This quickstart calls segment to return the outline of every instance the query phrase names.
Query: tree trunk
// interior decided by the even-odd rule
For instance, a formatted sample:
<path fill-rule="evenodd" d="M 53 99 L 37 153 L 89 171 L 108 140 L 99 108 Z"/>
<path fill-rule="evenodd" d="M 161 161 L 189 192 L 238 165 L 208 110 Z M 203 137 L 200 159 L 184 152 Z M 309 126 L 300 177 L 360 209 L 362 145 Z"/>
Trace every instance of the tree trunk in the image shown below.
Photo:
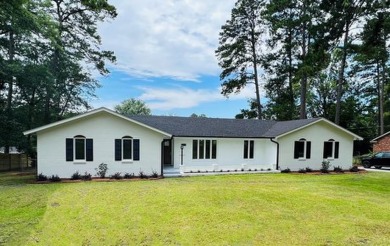
<path fill-rule="evenodd" d="M 336 105 L 335 122 L 336 124 L 340 124 L 341 106 L 341 99 L 343 92 L 344 76 L 346 64 L 347 53 L 347 49 L 349 32 L 349 23 L 347 20 L 345 23 L 345 33 L 343 47 L 342 59 L 341 62 L 338 76 L 337 85 Z"/>
<path fill-rule="evenodd" d="M 258 119 L 262 119 L 262 113 L 260 96 L 260 92 L 258 74 L 258 69 L 257 67 L 258 65 L 256 49 L 255 31 L 253 26 L 251 34 L 252 41 L 251 39 L 251 45 L 253 62 L 254 72 L 254 78 L 256 97 L 257 107 L 258 115 Z"/>
<path fill-rule="evenodd" d="M 301 84 L 300 103 L 300 119 L 305 119 L 307 118 L 306 107 L 307 86 L 307 80 L 308 80 L 306 72 L 304 72 L 304 74 L 302 78 L 301 79 Z M 307 25 L 306 21 L 303 25 L 302 30 L 302 64 L 305 64 L 306 57 L 307 53 L 306 36 L 307 27 Z"/>
<path fill-rule="evenodd" d="M 288 72 L 288 87 L 289 93 L 290 107 L 290 117 L 291 121 L 294 117 L 295 112 L 296 114 L 295 107 L 294 97 L 293 86 L 293 77 L 292 52 L 292 44 L 291 46 L 292 38 L 292 31 L 290 28 L 288 35 L 288 61 L 289 65 Z"/>
<path fill-rule="evenodd" d="M 7 120 L 10 127 L 10 123 L 13 119 L 12 108 L 13 88 L 13 84 L 14 80 L 12 75 L 8 75 L 8 85 L 7 106 L 7 111 L 6 109 L 7 115 Z M 8 61 L 11 66 L 13 66 L 14 57 L 15 49 L 15 45 L 14 34 L 12 30 L 9 33 L 9 40 L 8 55 L 9 59 Z M 5 140 L 4 153 L 8 154 L 10 150 L 11 134 L 9 130 L 6 135 Z"/>

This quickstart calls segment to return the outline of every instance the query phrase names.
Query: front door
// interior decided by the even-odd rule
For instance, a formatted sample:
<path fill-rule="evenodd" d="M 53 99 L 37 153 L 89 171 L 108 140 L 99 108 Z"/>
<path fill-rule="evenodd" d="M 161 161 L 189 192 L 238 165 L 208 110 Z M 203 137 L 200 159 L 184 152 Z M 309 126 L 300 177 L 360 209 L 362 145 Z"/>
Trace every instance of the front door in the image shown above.
<path fill-rule="evenodd" d="M 164 140 L 163 145 L 163 164 L 166 165 L 172 165 L 172 142 L 169 138 L 168 140 Z"/>

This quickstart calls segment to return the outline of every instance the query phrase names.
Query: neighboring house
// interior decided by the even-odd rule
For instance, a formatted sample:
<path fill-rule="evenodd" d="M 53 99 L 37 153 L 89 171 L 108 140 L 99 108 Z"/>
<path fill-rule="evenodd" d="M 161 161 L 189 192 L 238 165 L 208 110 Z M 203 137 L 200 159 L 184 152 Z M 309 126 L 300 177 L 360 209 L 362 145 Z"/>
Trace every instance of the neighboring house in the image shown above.
<path fill-rule="evenodd" d="M 313 169 L 320 169 L 323 160 L 329 160 L 332 166 L 339 166 L 346 169 L 352 165 L 353 145 L 354 140 L 362 140 L 359 136 L 340 127 L 329 121 L 322 118 L 279 122 L 275 121 L 226 119 L 160 116 L 135 116 L 127 117 L 105 108 L 100 108 L 81 115 L 27 131 L 23 134 L 37 134 L 38 172 L 47 175 L 58 175 L 63 178 L 68 178 L 77 171 L 96 174 L 95 168 L 101 163 L 108 163 L 108 175 L 118 172 L 137 174 L 141 171 L 147 174 L 154 172 L 164 175 L 164 167 L 174 168 L 186 172 L 252 169 L 262 170 L 280 170 L 288 168 L 292 170 L 309 167 Z"/>
<path fill-rule="evenodd" d="M 388 132 L 382 135 L 377 137 L 370 141 L 373 145 L 373 152 L 375 153 L 385 151 L 390 151 L 390 132 Z"/>

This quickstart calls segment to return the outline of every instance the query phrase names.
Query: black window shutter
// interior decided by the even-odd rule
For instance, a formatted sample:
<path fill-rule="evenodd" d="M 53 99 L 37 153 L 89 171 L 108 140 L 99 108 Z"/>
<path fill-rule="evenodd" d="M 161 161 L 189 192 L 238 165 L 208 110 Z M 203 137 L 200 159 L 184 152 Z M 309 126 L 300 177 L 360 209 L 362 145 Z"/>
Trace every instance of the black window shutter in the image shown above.
<path fill-rule="evenodd" d="M 335 154 L 334 158 L 337 159 L 339 158 L 339 142 L 335 142 Z"/>
<path fill-rule="evenodd" d="M 121 161 L 122 159 L 122 152 L 121 154 L 122 140 L 120 139 L 115 139 L 115 161 Z"/>
<path fill-rule="evenodd" d="M 86 161 L 93 161 L 93 139 L 86 139 Z"/>
<path fill-rule="evenodd" d="M 66 138 L 66 161 L 73 161 L 73 138 Z"/>
<path fill-rule="evenodd" d="M 133 139 L 133 160 L 135 161 L 139 161 L 140 159 L 140 140 L 138 139 Z"/>
<path fill-rule="evenodd" d="M 323 159 L 326 159 L 328 157 L 326 151 L 327 150 L 326 146 L 326 142 L 324 142 L 323 155 Z"/>
<path fill-rule="evenodd" d="M 311 143 L 312 142 L 308 141 L 306 143 L 306 159 L 310 159 L 311 157 Z"/>
<path fill-rule="evenodd" d="M 299 142 L 297 141 L 295 141 L 294 146 L 294 159 L 298 159 L 299 157 Z"/>

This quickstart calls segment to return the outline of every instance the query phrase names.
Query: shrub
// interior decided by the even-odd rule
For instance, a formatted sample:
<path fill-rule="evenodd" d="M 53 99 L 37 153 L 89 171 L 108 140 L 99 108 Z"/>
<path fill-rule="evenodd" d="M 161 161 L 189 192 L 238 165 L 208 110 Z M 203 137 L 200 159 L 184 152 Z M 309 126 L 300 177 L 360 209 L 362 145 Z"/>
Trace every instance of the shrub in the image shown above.
<path fill-rule="evenodd" d="M 302 169 L 304 168 L 300 169 L 297 171 L 300 173 L 306 173 L 306 169 Z"/>
<path fill-rule="evenodd" d="M 53 175 L 48 179 L 52 182 L 60 182 L 61 180 L 59 176 L 57 175 Z"/>
<path fill-rule="evenodd" d="M 152 175 L 149 177 L 154 178 L 158 178 L 159 174 L 158 175 L 157 171 L 152 171 Z"/>
<path fill-rule="evenodd" d="M 243 168 L 241 168 L 241 171 L 245 171 L 245 169 Z"/>
<path fill-rule="evenodd" d="M 353 166 L 348 170 L 351 172 L 358 172 L 359 170 L 357 166 Z"/>
<path fill-rule="evenodd" d="M 199 170 L 196 172 L 200 173 L 202 171 Z"/>
<path fill-rule="evenodd" d="M 306 172 L 312 172 L 313 170 L 311 168 L 307 167 L 305 169 Z"/>
<path fill-rule="evenodd" d="M 81 177 L 81 179 L 85 181 L 89 181 L 92 180 L 92 175 L 86 171 Z"/>
<path fill-rule="evenodd" d="M 334 168 L 334 172 L 343 173 L 344 172 L 342 168 L 339 166 L 335 167 Z"/>
<path fill-rule="evenodd" d="M 289 173 L 292 171 L 288 168 L 287 168 L 283 170 L 281 170 L 281 173 Z"/>
<path fill-rule="evenodd" d="M 100 164 L 99 164 L 98 168 L 95 168 L 95 169 L 97 172 L 97 176 L 99 176 L 101 178 L 105 178 L 108 168 L 107 165 L 108 164 L 102 163 Z"/>
<path fill-rule="evenodd" d="M 125 173 L 123 178 L 126 179 L 131 179 L 135 177 L 134 173 L 129 174 L 131 173 Z"/>
<path fill-rule="evenodd" d="M 121 173 L 119 172 L 114 173 L 113 176 L 112 174 L 110 178 L 112 179 L 116 179 L 117 180 L 122 179 Z"/>
<path fill-rule="evenodd" d="M 321 171 L 323 173 L 328 173 L 329 171 L 329 169 L 331 166 L 330 162 L 326 160 L 322 161 L 320 172 Z"/>
<path fill-rule="evenodd" d="M 142 171 L 139 172 L 139 176 L 141 179 L 145 179 L 149 177 Z"/>
<path fill-rule="evenodd" d="M 268 168 L 267 171 L 271 171 L 271 168 Z"/>
<path fill-rule="evenodd" d="M 256 169 L 254 169 L 254 171 L 259 171 Z"/>
<path fill-rule="evenodd" d="M 223 172 L 222 168 L 220 171 L 221 172 Z"/>
<path fill-rule="evenodd" d="M 48 180 L 47 176 L 42 174 L 41 172 L 39 175 L 38 173 L 37 180 L 38 181 L 47 181 Z"/>
<path fill-rule="evenodd" d="M 250 169 L 248 169 L 248 171 L 253 171 Z"/>
<path fill-rule="evenodd" d="M 77 170 L 76 172 L 72 174 L 71 179 L 72 180 L 79 180 L 83 177 L 82 176 Z"/>

